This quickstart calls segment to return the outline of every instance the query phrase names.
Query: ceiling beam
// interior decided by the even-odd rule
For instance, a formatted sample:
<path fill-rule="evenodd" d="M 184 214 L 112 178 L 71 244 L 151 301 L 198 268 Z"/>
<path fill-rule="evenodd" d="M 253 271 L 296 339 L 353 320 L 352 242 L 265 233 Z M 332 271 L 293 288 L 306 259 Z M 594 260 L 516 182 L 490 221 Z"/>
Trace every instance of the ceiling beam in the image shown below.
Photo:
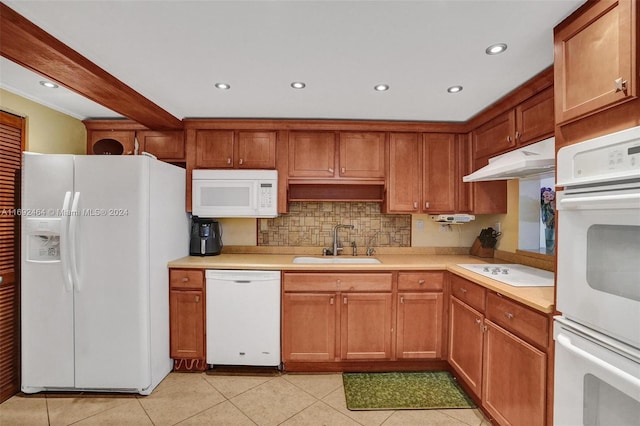
<path fill-rule="evenodd" d="M 140 94 L 94 63 L 40 28 L 4 4 L 0 2 L 0 55 L 105 107 L 112 110 L 153 130 L 182 129 L 182 121 Z"/>

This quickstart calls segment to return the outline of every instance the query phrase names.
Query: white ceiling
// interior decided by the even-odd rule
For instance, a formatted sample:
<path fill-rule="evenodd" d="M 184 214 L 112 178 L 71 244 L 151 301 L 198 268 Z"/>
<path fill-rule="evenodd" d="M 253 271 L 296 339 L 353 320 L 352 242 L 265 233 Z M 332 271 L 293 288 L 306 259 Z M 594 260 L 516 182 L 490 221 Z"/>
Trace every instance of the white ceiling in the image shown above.
<path fill-rule="evenodd" d="M 579 6 L 584 0 L 358 1 L 89 1 L 21 1 L 3 2 L 176 117 L 310 118 L 465 121 L 553 63 L 553 27 Z M 115 117 L 119 115 L 64 89 L 43 90 L 39 77 L 4 59 L 0 61 L 0 87 L 80 118 Z M 485 55 L 486 46 L 500 42 L 509 44 L 506 53 L 494 56 Z M 372 87 L 380 82 L 390 84 L 390 91 L 376 92 Z M 308 86 L 301 91 L 290 88 L 291 81 L 304 81 Z M 453 85 L 465 86 L 461 93 L 447 94 L 446 88 Z M 214 88 L 216 82 L 229 83 L 232 89 L 224 91 Z"/>

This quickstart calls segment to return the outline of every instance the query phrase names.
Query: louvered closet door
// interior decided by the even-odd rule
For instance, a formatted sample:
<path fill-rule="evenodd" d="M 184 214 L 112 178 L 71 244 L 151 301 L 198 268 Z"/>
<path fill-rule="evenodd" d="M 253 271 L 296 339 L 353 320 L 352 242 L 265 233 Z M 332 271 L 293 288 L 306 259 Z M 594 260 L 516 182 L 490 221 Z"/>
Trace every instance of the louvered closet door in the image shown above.
<path fill-rule="evenodd" d="M 12 396 L 19 390 L 20 382 L 19 348 L 20 344 L 19 308 L 19 247 L 20 235 L 19 231 L 20 215 L 14 214 L 19 205 L 21 158 L 22 154 L 24 137 L 24 119 L 0 111 L 0 276 L 2 280 L 0 284 L 0 403 Z"/>

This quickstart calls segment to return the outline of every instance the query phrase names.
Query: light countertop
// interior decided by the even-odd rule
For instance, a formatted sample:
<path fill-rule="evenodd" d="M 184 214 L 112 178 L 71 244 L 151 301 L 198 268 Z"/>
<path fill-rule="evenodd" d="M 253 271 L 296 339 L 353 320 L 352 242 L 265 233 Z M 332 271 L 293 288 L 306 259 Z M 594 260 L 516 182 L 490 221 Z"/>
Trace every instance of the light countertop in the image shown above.
<path fill-rule="evenodd" d="M 513 287 L 475 273 L 457 266 L 457 264 L 476 263 L 496 263 L 491 259 L 483 259 L 467 255 L 388 254 L 382 254 L 373 256 L 379 260 L 381 264 L 323 264 L 293 263 L 293 259 L 298 256 L 288 254 L 223 254 L 206 257 L 188 256 L 169 262 L 168 267 L 173 268 L 202 269 L 280 270 L 291 271 L 354 271 L 359 272 L 372 271 L 447 270 L 515 300 L 544 313 L 550 313 L 554 311 L 554 287 Z"/>

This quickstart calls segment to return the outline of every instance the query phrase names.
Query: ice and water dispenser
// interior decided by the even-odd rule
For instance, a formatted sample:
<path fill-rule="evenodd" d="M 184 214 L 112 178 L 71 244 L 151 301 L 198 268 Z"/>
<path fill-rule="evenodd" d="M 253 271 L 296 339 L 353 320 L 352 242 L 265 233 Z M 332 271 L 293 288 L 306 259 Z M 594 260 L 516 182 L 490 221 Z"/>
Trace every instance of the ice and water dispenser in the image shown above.
<path fill-rule="evenodd" d="M 24 226 L 26 227 L 25 231 L 27 248 L 26 253 L 26 260 L 32 262 L 56 262 L 60 261 L 60 244 L 61 218 L 42 218 L 26 218 Z"/>

